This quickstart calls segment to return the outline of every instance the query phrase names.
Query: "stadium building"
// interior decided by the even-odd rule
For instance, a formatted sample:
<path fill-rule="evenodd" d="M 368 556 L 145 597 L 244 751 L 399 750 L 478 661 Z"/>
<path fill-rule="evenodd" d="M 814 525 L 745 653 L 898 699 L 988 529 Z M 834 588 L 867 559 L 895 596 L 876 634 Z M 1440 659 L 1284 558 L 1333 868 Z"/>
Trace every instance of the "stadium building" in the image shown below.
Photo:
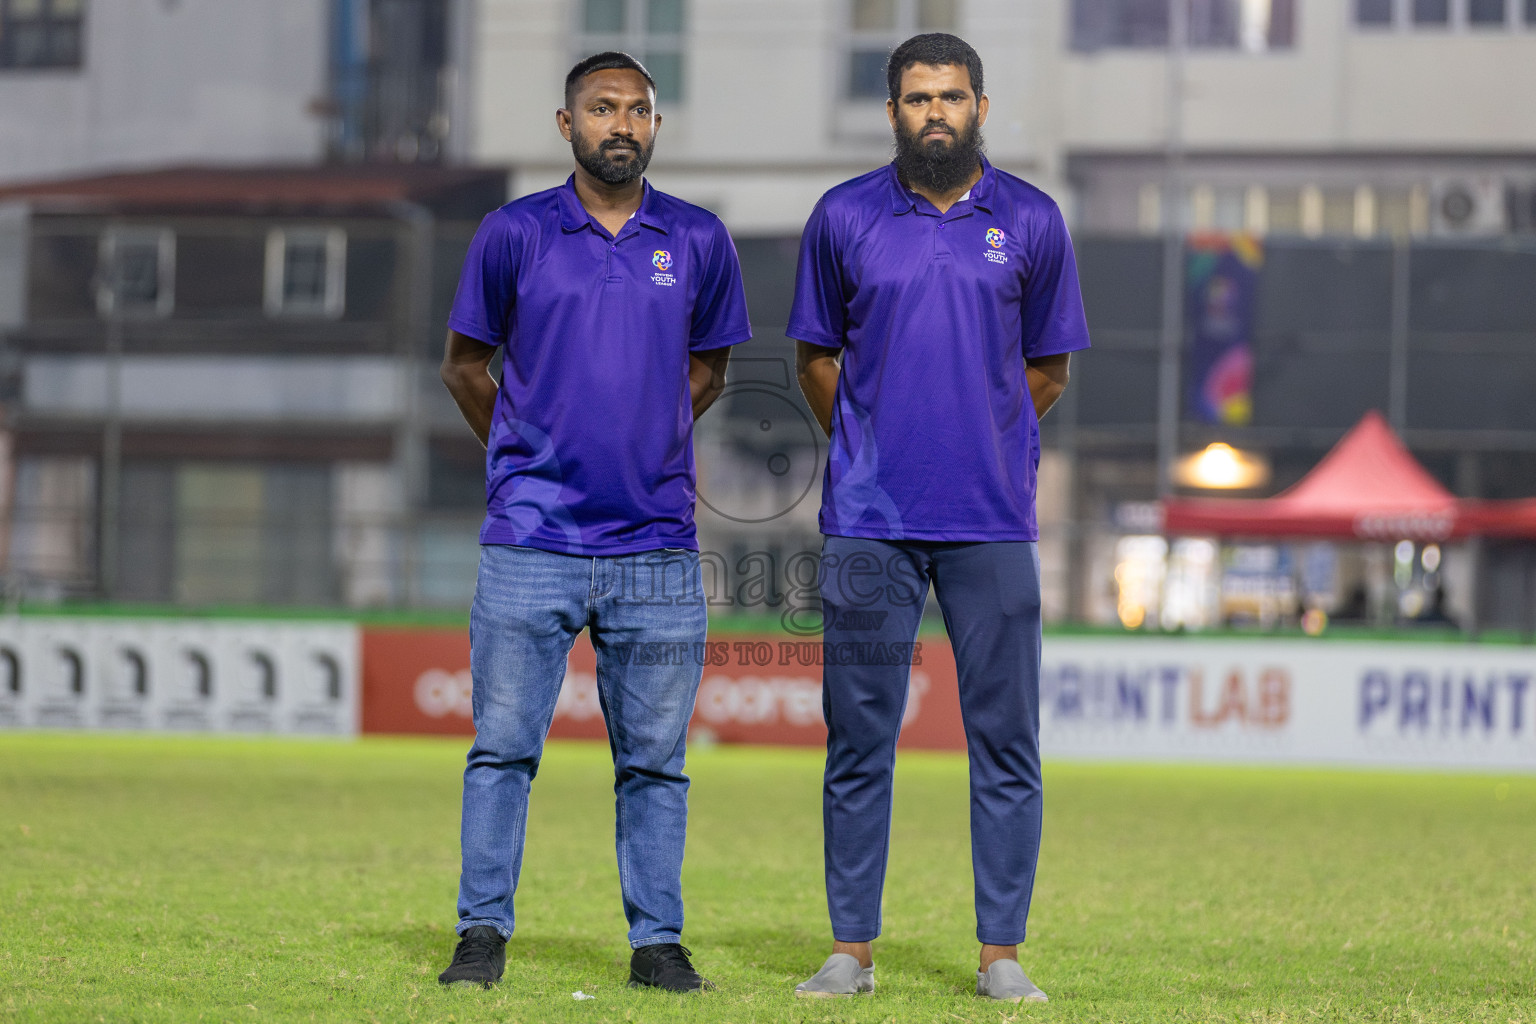
<path fill-rule="evenodd" d="M 439 162 L 499 169 L 508 195 L 521 195 L 562 182 L 569 149 L 552 129 L 561 83 L 573 60 L 599 49 L 624 48 L 644 59 L 659 83 L 658 107 L 666 118 L 651 176 L 658 186 L 719 212 L 739 242 L 757 340 L 736 353 L 730 394 L 700 427 L 701 541 L 715 553 L 720 595 L 751 607 L 790 600 L 789 560 L 816 545 L 814 514 L 823 451 L 803 413 L 784 338 L 798 230 L 817 197 L 832 185 L 889 159 L 882 62 L 889 49 L 912 32 L 953 30 L 976 43 L 988 65 L 988 153 L 996 165 L 1041 185 L 1061 202 L 1073 226 L 1095 347 L 1074 363 L 1074 384 L 1046 424 L 1040 509 L 1051 618 L 1193 625 L 1293 611 L 1308 572 L 1334 612 L 1391 622 L 1417 606 L 1469 625 L 1513 625 L 1530 567 L 1523 548 L 1464 545 L 1427 557 L 1414 545 L 1406 588 L 1421 590 L 1419 605 L 1402 605 L 1392 556 L 1380 545 L 1340 545 L 1335 551 L 1163 541 L 1152 502 L 1169 488 L 1172 461 L 1219 441 L 1234 446 L 1268 471 L 1236 494 L 1270 494 L 1298 479 L 1368 410 L 1378 409 L 1444 486 L 1467 498 L 1536 495 L 1536 416 L 1525 383 L 1536 378 L 1536 110 L 1517 99 L 1536 91 L 1536 10 L 1527 0 L 284 0 L 244 27 L 251 38 L 289 39 L 283 60 L 254 67 L 242 85 L 211 61 L 180 70 L 172 62 L 133 73 L 154 81 L 136 86 L 145 115 L 159 126 L 103 132 L 104 95 L 128 95 L 122 51 L 139 34 L 196 42 L 226 30 L 212 7 L 137 2 L 98 16 L 96 8 L 49 4 L 84 44 L 7 82 L 27 82 L 26 104 L 0 90 L 0 124 L 15 138 L 47 131 L 43 113 L 96 146 L 3 170 L 29 178 L 107 166 L 226 160 Z M 472 520 L 478 498 L 478 451 L 424 370 L 418 403 L 436 425 L 426 458 L 442 512 Z M 1164 274 L 1197 256 L 1231 268 L 1240 285 L 1230 308 L 1201 305 L 1189 271 Z M 401 538 L 401 547 L 461 568 L 473 556 L 473 532 L 440 543 Z M 220 120 L 177 115 L 189 102 L 267 127 L 221 143 Z M 461 601 L 452 593 L 416 583 L 389 598 Z M 1174 608 L 1159 606 L 1167 578 L 1192 581 Z M 438 330 L 425 324 L 418 351 L 429 361 Z M 1201 353 L 1223 328 L 1221 359 Z M 151 97 L 173 95 L 163 111 L 142 105 Z M 174 75 L 207 77 L 172 89 Z"/>

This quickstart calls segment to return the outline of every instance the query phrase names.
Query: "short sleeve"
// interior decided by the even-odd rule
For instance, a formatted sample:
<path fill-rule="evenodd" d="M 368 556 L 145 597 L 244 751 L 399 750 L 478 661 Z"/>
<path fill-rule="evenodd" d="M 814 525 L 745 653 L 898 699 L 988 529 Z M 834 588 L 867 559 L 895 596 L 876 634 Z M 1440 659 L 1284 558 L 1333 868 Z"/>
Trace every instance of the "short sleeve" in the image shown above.
<path fill-rule="evenodd" d="M 448 322 L 449 329 L 491 345 L 501 345 L 506 341 L 515 304 L 517 268 L 515 231 L 508 216 L 498 209 L 485 217 L 472 240 L 464 262 Z"/>
<path fill-rule="evenodd" d="M 1023 326 L 1023 354 L 1026 359 L 1072 352 L 1089 347 L 1089 338 L 1072 243 L 1059 207 L 1052 203 L 1048 212 L 1043 213 L 1029 253 L 1028 275 L 1024 285 L 1022 314 Z"/>
<path fill-rule="evenodd" d="M 732 240 L 723 223 L 716 218 L 691 317 L 689 351 L 700 351 L 738 344 L 751 339 L 751 332 L 739 259 Z"/>
<path fill-rule="evenodd" d="M 824 199 L 813 210 L 802 235 L 797 267 L 795 292 L 786 334 L 791 338 L 827 348 L 844 347 L 845 305 L 842 287 L 841 257 Z"/>

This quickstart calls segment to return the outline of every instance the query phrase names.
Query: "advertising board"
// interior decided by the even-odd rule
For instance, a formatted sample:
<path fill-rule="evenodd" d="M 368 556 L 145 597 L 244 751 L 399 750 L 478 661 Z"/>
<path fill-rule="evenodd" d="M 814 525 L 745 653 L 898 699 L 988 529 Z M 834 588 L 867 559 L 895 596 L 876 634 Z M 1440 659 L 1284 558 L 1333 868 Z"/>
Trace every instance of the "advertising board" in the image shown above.
<path fill-rule="evenodd" d="M 1488 645 L 1132 636 L 1045 639 L 1041 679 L 1041 742 L 1045 757 L 1151 760 L 1477 767 L 1536 770 L 1536 652 L 1529 648 Z M 653 652 L 655 656 L 698 658 L 704 669 L 691 731 L 725 742 L 822 746 L 826 735 L 821 713 L 821 644 L 776 636 L 729 636 L 692 651 Z M 364 732 L 472 734 L 468 640 L 464 633 L 426 630 L 363 630 Z M 965 748 L 953 651 L 942 637 L 924 637 L 915 648 L 901 746 L 918 749 Z M 551 731 L 551 737 L 605 738 L 593 650 L 582 636 L 573 648 Z"/>
<path fill-rule="evenodd" d="M 355 735 L 360 704 L 357 628 L 354 624 L 179 619 L 0 617 L 0 726 L 294 734 Z"/>

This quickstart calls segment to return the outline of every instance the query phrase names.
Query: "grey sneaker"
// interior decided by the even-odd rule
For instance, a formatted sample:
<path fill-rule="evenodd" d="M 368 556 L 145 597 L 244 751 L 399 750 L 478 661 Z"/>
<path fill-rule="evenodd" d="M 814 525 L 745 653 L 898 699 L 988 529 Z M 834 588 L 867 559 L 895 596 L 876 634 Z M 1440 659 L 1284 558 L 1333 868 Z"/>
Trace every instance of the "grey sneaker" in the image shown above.
<path fill-rule="evenodd" d="M 1015 1003 L 1024 1002 L 1048 1002 L 1047 995 L 1032 983 L 1016 960 L 999 960 L 991 964 L 986 972 L 977 972 L 977 995 L 1000 1001 Z"/>
<path fill-rule="evenodd" d="M 796 986 L 794 993 L 795 997 L 812 998 L 831 998 L 872 993 L 874 989 L 874 967 L 862 968 L 857 958 L 848 954 L 834 953 L 826 961 L 820 970 L 808 980 Z"/>

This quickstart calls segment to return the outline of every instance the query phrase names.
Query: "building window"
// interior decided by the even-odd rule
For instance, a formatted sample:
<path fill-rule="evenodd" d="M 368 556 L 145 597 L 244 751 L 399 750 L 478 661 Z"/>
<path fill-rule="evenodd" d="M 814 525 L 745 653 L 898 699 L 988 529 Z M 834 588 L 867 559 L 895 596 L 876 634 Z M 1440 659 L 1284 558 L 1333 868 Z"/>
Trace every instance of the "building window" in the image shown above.
<path fill-rule="evenodd" d="M 1186 3 L 1189 46 L 1193 48 L 1258 52 L 1291 48 L 1295 45 L 1297 0 L 1071 0 L 1071 45 L 1076 51 L 1091 52 L 1108 48 L 1165 48 L 1169 45 L 1171 1 Z"/>
<path fill-rule="evenodd" d="M 344 309 L 346 238 L 344 230 L 332 228 L 290 228 L 273 230 L 268 233 L 265 270 L 265 309 L 270 316 L 339 317 Z"/>
<path fill-rule="evenodd" d="M 308 5 L 311 10 L 329 9 L 329 147 L 333 156 L 347 161 L 432 162 L 442 159 L 451 130 L 450 97 L 454 79 L 449 67 L 451 9 L 460 7 L 454 0 L 329 0 Z M 168 7 L 182 0 L 159 0 Z"/>
<path fill-rule="evenodd" d="M 0 69 L 79 68 L 82 62 L 83 0 L 0 0 Z"/>
<path fill-rule="evenodd" d="M 112 228 L 104 234 L 100 243 L 97 282 L 97 306 L 102 316 L 134 315 L 167 316 L 172 311 L 174 302 L 175 236 L 171 230 L 154 228 Z"/>
<path fill-rule="evenodd" d="M 1412 0 L 1412 19 L 1415 25 L 1422 26 L 1444 26 L 1449 24 L 1450 16 L 1450 7 L 1449 0 Z"/>
<path fill-rule="evenodd" d="M 849 4 L 849 30 L 846 65 L 845 94 L 850 99 L 883 101 L 888 98 L 886 66 L 890 53 L 903 41 L 915 34 L 927 32 L 953 32 L 957 30 L 959 18 L 959 0 L 852 0 Z"/>
<path fill-rule="evenodd" d="M 628 52 L 640 60 L 655 79 L 657 103 L 681 103 L 684 95 L 684 62 L 686 23 L 685 0 L 584 0 L 581 4 L 577 61 L 595 53 L 612 50 Z"/>
<path fill-rule="evenodd" d="M 1392 25 L 1394 13 L 1394 0 L 1356 0 L 1355 9 L 1355 20 L 1358 25 L 1369 27 Z"/>
<path fill-rule="evenodd" d="M 1354 0 L 1354 22 L 1361 28 L 1397 28 L 1429 30 L 1465 29 L 1482 30 L 1516 28 L 1522 21 L 1527 27 L 1536 25 L 1536 0 L 1413 0 Z"/>
<path fill-rule="evenodd" d="M 1506 0 L 1469 0 L 1468 7 L 1468 24 L 1474 26 L 1487 26 L 1500 27 L 1506 24 L 1508 16 Z"/>

